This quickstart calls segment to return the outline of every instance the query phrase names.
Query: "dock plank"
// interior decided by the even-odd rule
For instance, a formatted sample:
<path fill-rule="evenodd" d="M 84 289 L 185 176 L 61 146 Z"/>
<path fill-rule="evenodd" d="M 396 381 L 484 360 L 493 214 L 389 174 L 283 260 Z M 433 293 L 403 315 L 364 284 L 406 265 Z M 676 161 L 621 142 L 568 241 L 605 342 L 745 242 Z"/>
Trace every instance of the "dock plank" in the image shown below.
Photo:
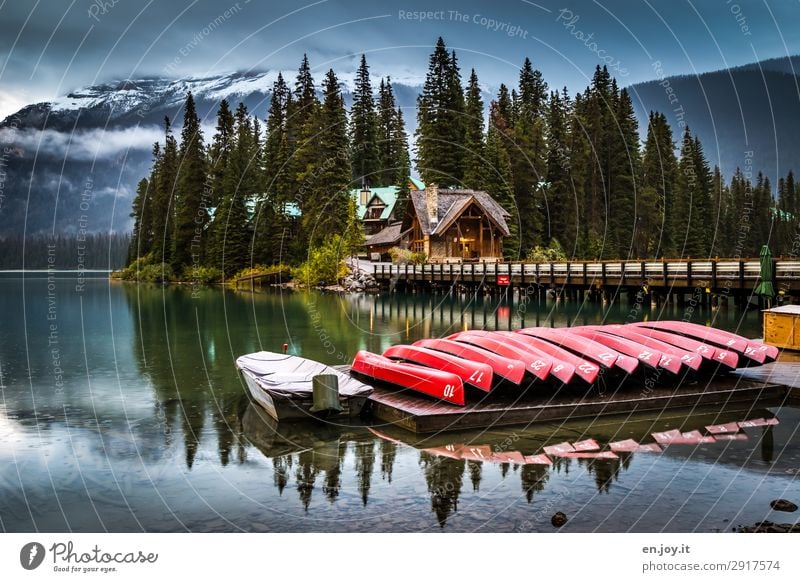
<path fill-rule="evenodd" d="M 782 403 L 792 391 L 788 386 L 779 382 L 751 377 L 732 375 L 727 377 L 674 388 L 658 388 L 646 391 L 632 387 L 612 394 L 580 397 L 561 395 L 526 396 L 515 400 L 484 400 L 457 407 L 405 391 L 377 386 L 369 399 L 371 412 L 376 419 L 396 425 L 417 433 L 426 433 L 458 430 L 483 429 L 493 426 L 511 426 L 576 418 L 670 409 L 687 408 L 702 405 L 729 404 L 735 402 L 767 402 Z"/>

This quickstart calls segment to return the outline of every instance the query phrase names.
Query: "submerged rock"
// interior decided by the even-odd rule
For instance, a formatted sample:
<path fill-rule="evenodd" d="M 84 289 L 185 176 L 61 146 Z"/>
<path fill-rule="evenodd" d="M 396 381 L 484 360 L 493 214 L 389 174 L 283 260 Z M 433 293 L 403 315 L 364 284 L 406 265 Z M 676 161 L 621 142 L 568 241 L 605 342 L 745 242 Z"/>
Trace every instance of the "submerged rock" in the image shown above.
<path fill-rule="evenodd" d="M 800 523 L 796 524 L 787 523 L 783 524 L 778 524 L 768 521 L 762 521 L 750 526 L 740 526 L 733 531 L 744 533 L 800 533 Z"/>
<path fill-rule="evenodd" d="M 560 527 L 567 523 L 568 519 L 564 513 L 559 511 L 554 514 L 551 519 L 551 522 L 554 527 Z"/>
<path fill-rule="evenodd" d="M 772 509 L 776 511 L 791 512 L 797 511 L 798 505 L 788 500 L 784 499 L 777 499 L 770 502 Z"/>

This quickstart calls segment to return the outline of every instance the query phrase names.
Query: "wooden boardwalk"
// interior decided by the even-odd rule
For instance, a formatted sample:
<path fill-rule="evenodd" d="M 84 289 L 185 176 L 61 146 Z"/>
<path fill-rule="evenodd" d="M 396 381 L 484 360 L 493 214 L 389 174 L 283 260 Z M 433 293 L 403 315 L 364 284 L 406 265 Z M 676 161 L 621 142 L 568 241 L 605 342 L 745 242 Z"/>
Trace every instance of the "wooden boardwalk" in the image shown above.
<path fill-rule="evenodd" d="M 716 259 L 715 260 L 595 261 L 552 263 L 442 263 L 419 265 L 398 265 L 378 264 L 373 266 L 373 274 L 378 284 L 388 288 L 415 286 L 432 287 L 446 287 L 455 285 L 516 288 L 521 289 L 541 287 L 570 291 L 580 289 L 593 289 L 599 292 L 622 288 L 646 289 L 659 294 L 676 293 L 691 294 L 699 290 L 704 294 L 722 294 L 736 296 L 751 295 L 760 281 L 760 262 L 756 259 L 740 260 Z M 800 295 L 800 261 L 775 260 L 773 267 L 775 288 L 787 294 Z"/>
<path fill-rule="evenodd" d="M 426 433 L 489 428 L 493 426 L 524 425 L 541 422 L 672 409 L 690 409 L 697 406 L 728 406 L 735 403 L 759 403 L 765 405 L 781 405 L 789 400 L 798 401 L 798 386 L 800 382 L 800 364 L 773 363 L 753 370 L 744 370 L 728 376 L 709 380 L 701 380 L 681 387 L 658 388 L 648 391 L 629 386 L 614 393 L 582 397 L 566 394 L 555 394 L 544 387 L 538 389 L 543 391 L 541 397 L 532 392 L 516 399 L 510 396 L 488 399 L 458 407 L 432 400 L 407 391 L 377 387 L 370 398 L 370 411 L 375 419 L 418 433 Z"/>

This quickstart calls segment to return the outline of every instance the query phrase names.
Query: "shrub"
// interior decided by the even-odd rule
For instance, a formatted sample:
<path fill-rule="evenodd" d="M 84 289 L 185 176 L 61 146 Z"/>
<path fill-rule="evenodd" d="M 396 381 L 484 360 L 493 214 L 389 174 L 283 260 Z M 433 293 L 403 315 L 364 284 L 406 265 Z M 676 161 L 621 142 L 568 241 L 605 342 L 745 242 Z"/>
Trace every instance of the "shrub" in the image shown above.
<path fill-rule="evenodd" d="M 412 262 L 412 254 L 410 250 L 397 247 L 392 247 L 389 251 L 390 256 L 393 263 L 398 264 L 404 264 Z"/>
<path fill-rule="evenodd" d="M 538 245 L 532 248 L 528 253 L 526 260 L 532 262 L 563 262 L 569 260 L 560 244 L 556 239 L 552 239 L 549 247 L 543 247 Z"/>
<path fill-rule="evenodd" d="M 321 245 L 311 248 L 306 262 L 292 270 L 292 277 L 302 285 L 309 287 L 328 284 L 334 284 L 348 273 L 342 249 L 342 238 L 336 234 Z"/>
<path fill-rule="evenodd" d="M 209 285 L 221 281 L 222 271 L 214 267 L 200 266 L 192 266 L 190 267 L 185 267 L 182 273 L 181 281 L 186 282 L 191 282 L 192 284 Z"/>
<path fill-rule="evenodd" d="M 416 253 L 411 253 L 411 262 L 416 265 L 421 265 L 427 263 L 427 254 L 424 252 L 420 252 Z"/>
<path fill-rule="evenodd" d="M 137 280 L 147 282 L 160 283 L 169 282 L 175 277 L 171 266 L 166 263 L 160 263 L 158 264 L 152 264 L 144 266 L 139 272 L 139 276 Z"/>

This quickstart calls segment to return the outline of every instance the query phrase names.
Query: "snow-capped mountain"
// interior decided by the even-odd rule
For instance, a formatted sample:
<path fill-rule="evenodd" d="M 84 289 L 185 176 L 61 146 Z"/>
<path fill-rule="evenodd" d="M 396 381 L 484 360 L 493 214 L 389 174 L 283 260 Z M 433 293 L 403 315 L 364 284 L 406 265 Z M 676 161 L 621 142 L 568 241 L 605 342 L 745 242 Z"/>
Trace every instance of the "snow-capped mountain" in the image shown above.
<path fill-rule="evenodd" d="M 163 118 L 170 117 L 177 133 L 182 119 L 182 106 L 188 92 L 192 91 L 206 134 L 206 140 L 210 139 L 220 101 L 227 98 L 233 108 L 242 102 L 262 120 L 266 117 L 271 89 L 279 71 L 239 72 L 213 76 L 173 79 L 153 78 L 129 79 L 83 87 L 51 101 L 29 105 L 0 122 L 0 172 L 5 172 L 4 186 L 0 194 L 0 237 L 14 234 L 48 232 L 74 232 L 82 228 L 95 232 L 128 230 L 130 225 L 130 203 L 137 182 L 149 172 L 152 144 L 163 139 Z M 409 109 L 406 118 L 413 132 L 415 102 L 419 86 L 396 83 L 394 87 L 398 105 Z M 349 104 L 354 76 L 342 74 L 340 78 L 345 99 Z M 291 86 L 297 73 L 288 70 L 283 76 Z"/>

